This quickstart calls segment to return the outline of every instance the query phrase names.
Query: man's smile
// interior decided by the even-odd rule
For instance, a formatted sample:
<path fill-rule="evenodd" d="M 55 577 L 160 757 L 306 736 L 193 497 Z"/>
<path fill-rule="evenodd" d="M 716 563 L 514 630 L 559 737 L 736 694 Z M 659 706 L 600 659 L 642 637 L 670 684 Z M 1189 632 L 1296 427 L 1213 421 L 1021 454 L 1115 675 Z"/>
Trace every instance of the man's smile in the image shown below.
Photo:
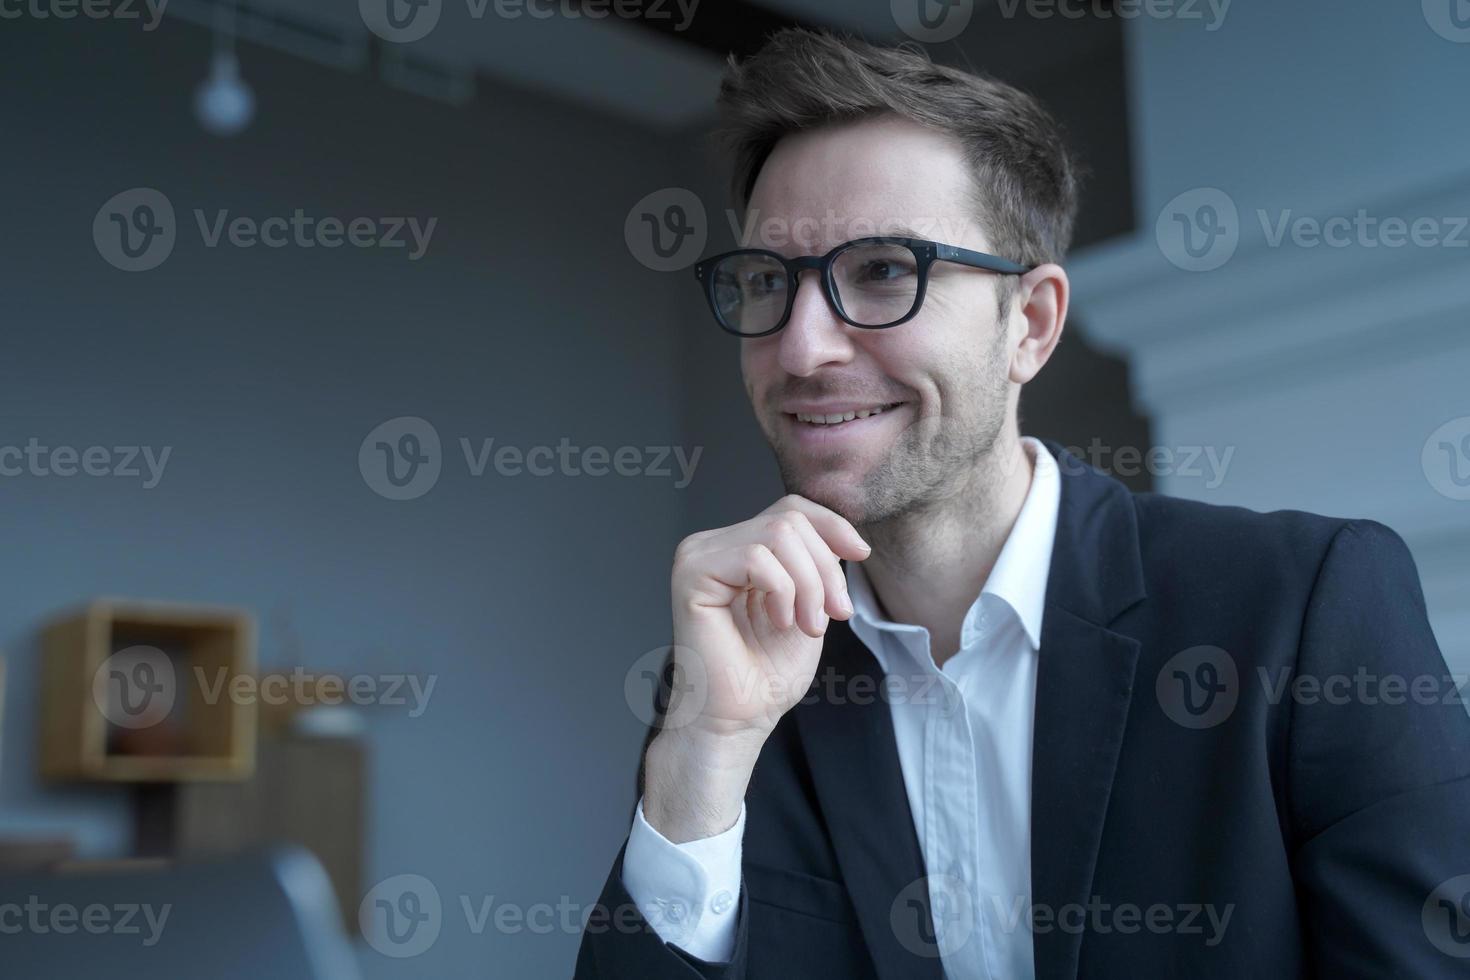
<path fill-rule="evenodd" d="M 865 439 L 876 446 L 880 439 L 886 442 L 892 437 L 884 432 L 903 424 L 895 421 L 906 415 L 907 402 L 873 403 L 829 403 L 787 404 L 781 414 L 798 445 L 812 448 L 861 448 Z"/>

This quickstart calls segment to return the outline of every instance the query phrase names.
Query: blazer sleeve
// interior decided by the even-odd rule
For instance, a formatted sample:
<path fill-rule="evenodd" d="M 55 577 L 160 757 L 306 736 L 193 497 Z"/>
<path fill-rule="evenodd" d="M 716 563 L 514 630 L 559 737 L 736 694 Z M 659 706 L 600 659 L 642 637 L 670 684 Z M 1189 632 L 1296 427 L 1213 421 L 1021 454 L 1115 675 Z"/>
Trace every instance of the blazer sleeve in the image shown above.
<path fill-rule="evenodd" d="M 1470 715 L 1432 634 L 1414 562 L 1401 538 L 1381 523 L 1357 520 L 1340 527 L 1328 547 L 1305 612 L 1296 676 L 1309 678 L 1311 696 L 1298 695 L 1289 702 L 1288 807 L 1294 847 L 1294 862 L 1312 975 L 1339 977 L 1470 977 Z"/>

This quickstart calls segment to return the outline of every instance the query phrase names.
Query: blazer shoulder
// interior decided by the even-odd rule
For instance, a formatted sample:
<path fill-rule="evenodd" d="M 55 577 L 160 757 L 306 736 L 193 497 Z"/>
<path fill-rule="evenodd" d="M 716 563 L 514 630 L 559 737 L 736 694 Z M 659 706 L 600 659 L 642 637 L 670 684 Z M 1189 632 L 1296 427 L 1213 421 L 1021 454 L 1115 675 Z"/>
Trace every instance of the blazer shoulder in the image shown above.
<path fill-rule="evenodd" d="M 1202 572 L 1247 574 L 1259 580 L 1314 579 L 1334 549 L 1353 555 L 1413 563 L 1403 539 L 1388 526 L 1372 519 L 1336 517 L 1289 508 L 1264 512 L 1241 506 L 1208 503 L 1149 491 L 1132 494 L 1144 567 L 1164 568 L 1174 575 L 1196 567 Z"/>

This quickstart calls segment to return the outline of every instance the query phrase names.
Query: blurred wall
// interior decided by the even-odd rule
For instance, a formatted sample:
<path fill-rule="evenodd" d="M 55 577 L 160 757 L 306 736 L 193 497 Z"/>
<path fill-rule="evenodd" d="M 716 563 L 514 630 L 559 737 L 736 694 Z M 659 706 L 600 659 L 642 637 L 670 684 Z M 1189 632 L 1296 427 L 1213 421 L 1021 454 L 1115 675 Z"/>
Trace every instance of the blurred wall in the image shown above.
<path fill-rule="evenodd" d="M 675 282 L 633 261 L 621 233 L 631 202 L 674 179 L 668 143 L 604 114 L 504 89 L 469 109 L 455 109 L 251 46 L 241 60 L 260 103 L 255 127 L 235 141 L 208 138 L 193 121 L 188 98 L 205 73 L 208 36 L 168 17 L 153 35 L 114 22 L 7 20 L 0 30 L 0 173 L 7 233 L 0 238 L 5 297 L 0 362 L 0 445 L 141 446 L 172 450 L 156 488 L 132 478 L 22 475 L 0 479 L 7 571 L 0 640 L 7 662 L 0 773 L 0 836 L 73 834 L 88 855 L 121 854 L 132 836 L 125 791 L 42 787 L 34 774 L 39 627 L 46 616 L 100 594 L 243 604 L 259 614 L 262 664 L 346 673 L 435 675 L 438 683 L 419 718 L 402 706 L 364 709 L 372 756 L 367 882 L 409 872 L 432 880 L 445 907 L 441 936 L 421 957 L 393 961 L 362 947 L 368 977 L 558 976 L 570 973 L 578 932 L 473 932 L 461 905 L 591 903 L 624 834 L 642 724 L 622 698 L 624 674 L 642 653 L 669 642 L 667 574 L 686 493 L 671 476 L 470 476 L 458 439 L 515 446 L 671 447 L 678 439 Z M 191 211 L 238 216 L 437 217 L 427 252 L 414 262 L 402 250 L 205 247 Z M 167 194 L 180 230 L 172 255 L 152 272 L 124 273 L 102 260 L 92 238 L 93 216 L 113 194 L 142 185 Z M 359 469 L 359 445 L 380 422 L 408 414 L 430 421 L 443 443 L 441 476 L 423 497 L 395 502 L 373 492 Z"/>

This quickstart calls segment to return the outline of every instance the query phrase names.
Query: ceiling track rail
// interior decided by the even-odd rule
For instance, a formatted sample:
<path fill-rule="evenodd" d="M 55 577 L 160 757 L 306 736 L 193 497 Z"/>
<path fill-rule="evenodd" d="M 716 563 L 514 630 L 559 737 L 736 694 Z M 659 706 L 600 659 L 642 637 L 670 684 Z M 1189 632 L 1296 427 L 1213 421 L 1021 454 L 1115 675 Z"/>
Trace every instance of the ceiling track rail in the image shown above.
<path fill-rule="evenodd" d="M 264 5 L 228 0 L 170 0 L 167 8 L 168 14 L 211 30 L 233 13 L 232 32 L 237 38 L 326 66 L 349 71 L 361 70 L 370 64 L 369 36 L 366 31 L 343 32 L 321 23 L 302 19 Z"/>
<path fill-rule="evenodd" d="M 354 30 L 345 31 L 301 18 L 264 4 L 227 0 L 169 0 L 168 13 L 209 30 L 233 16 L 232 33 L 239 39 L 322 65 L 349 72 L 372 71 L 389 87 L 455 106 L 472 102 L 477 90 L 477 73 L 471 68 L 448 65 L 406 53 L 395 46 L 382 43 L 358 21 Z"/>

